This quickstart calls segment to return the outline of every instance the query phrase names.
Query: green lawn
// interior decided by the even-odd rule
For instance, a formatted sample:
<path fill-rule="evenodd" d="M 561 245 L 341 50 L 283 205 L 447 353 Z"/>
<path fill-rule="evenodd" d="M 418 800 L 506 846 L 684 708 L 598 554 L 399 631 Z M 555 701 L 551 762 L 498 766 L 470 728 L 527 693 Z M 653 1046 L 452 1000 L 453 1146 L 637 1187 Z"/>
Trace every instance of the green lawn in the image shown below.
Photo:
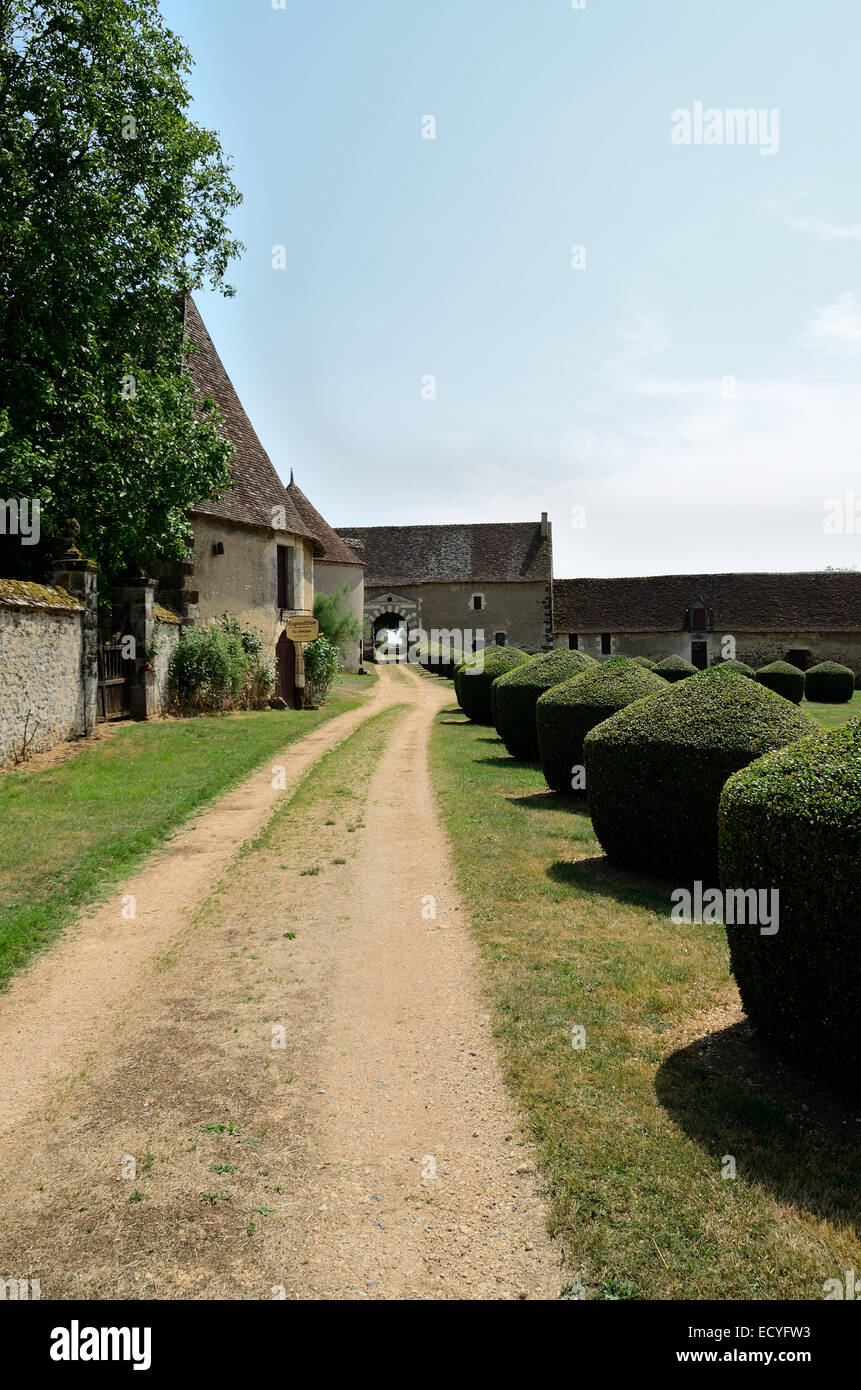
<path fill-rule="evenodd" d="M 123 726 L 109 739 L 84 750 L 62 765 L 36 772 L 14 771 L 0 776 L 0 987 L 35 953 L 50 943 L 83 905 L 98 898 L 108 886 L 125 876 L 199 808 L 237 783 L 268 758 L 338 714 L 357 706 L 374 681 L 347 675 L 335 686 L 330 701 L 322 710 L 240 712 L 223 716 Z"/>
<path fill-rule="evenodd" d="M 819 702 L 810 702 L 805 699 L 802 700 L 801 707 L 822 723 L 825 727 L 830 728 L 838 727 L 851 718 L 861 716 L 861 691 L 856 690 L 851 701 L 845 704 L 826 704 Z"/>
<path fill-rule="evenodd" d="M 585 807 L 574 808 L 548 791 L 539 768 L 510 759 L 492 729 L 469 725 L 454 704 L 439 716 L 431 752 L 433 776 L 483 961 L 507 1078 L 537 1141 L 550 1197 L 553 1230 L 561 1242 L 571 1284 L 583 1283 L 588 1298 L 703 1299 L 820 1299 L 824 1280 L 861 1267 L 858 1184 L 861 1132 L 857 1111 L 816 1080 L 783 1067 L 757 1044 L 740 1018 L 723 931 L 719 926 L 675 925 L 669 917 L 671 885 L 616 871 L 601 853 Z M 577 1027 L 585 1029 L 585 1048 L 574 1047 Z"/>

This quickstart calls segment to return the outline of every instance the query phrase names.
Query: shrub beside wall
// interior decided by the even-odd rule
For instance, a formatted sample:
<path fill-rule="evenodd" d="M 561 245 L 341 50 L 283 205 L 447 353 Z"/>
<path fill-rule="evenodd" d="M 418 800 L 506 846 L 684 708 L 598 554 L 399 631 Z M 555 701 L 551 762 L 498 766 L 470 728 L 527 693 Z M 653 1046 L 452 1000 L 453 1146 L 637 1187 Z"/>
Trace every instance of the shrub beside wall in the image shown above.
<path fill-rule="evenodd" d="M 552 687 L 539 697 L 536 706 L 536 720 L 539 751 L 545 779 L 553 790 L 572 795 L 572 768 L 583 766 L 583 741 L 588 733 L 612 714 L 639 699 L 666 691 L 666 683 L 632 659 L 616 656 L 590 668 L 573 678 Z"/>
<path fill-rule="evenodd" d="M 820 729 L 811 717 L 760 685 L 717 666 L 616 713 L 587 734 L 584 744 L 586 779 L 594 830 L 604 850 L 619 864 L 654 873 L 716 881 L 718 862 L 717 814 L 721 791 L 728 777 L 763 754 Z"/>
<path fill-rule="evenodd" d="M 808 700 L 824 703 L 847 703 L 853 698 L 855 687 L 855 672 L 850 668 L 828 660 L 809 668 L 805 674 L 805 695 Z"/>
<path fill-rule="evenodd" d="M 528 761 L 537 761 L 539 755 L 536 722 L 536 702 L 544 691 L 596 665 L 592 658 L 580 652 L 567 650 L 556 650 L 536 657 L 495 680 L 492 686 L 495 702 L 495 726 L 511 756 Z"/>
<path fill-rule="evenodd" d="M 798 705 L 804 695 L 805 680 L 804 673 L 798 668 L 784 661 L 777 661 L 760 668 L 756 674 L 756 679 L 762 685 Z"/>
<path fill-rule="evenodd" d="M 727 926 L 731 963 L 748 1017 L 762 1035 L 800 1063 L 815 1065 L 858 1088 L 861 1074 L 861 894 L 861 720 L 853 720 L 841 729 L 816 735 L 764 756 L 727 780 L 720 803 L 720 875 L 723 888 L 779 890 L 779 931 L 764 937 L 752 926 Z"/>
<path fill-rule="evenodd" d="M 532 659 L 524 652 L 511 646 L 490 645 L 483 650 L 481 661 L 473 659 L 462 664 L 455 673 L 455 687 L 461 707 L 469 719 L 477 723 L 489 725 L 493 723 L 491 708 L 491 689 L 494 679 Z"/>

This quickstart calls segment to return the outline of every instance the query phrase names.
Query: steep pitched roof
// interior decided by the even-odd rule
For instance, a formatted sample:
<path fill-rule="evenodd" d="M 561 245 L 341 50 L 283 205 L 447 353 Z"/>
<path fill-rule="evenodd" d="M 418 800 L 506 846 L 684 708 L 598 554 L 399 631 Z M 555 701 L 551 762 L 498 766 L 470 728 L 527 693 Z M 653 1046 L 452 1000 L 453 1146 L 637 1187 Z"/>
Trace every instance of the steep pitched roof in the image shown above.
<path fill-rule="evenodd" d="M 658 576 L 635 578 L 555 579 L 553 588 L 554 630 L 560 632 L 666 632 L 683 630 L 687 609 L 700 600 L 711 610 L 713 627 L 728 633 L 770 631 L 852 631 L 861 629 L 861 572 L 796 572 Z"/>
<path fill-rule="evenodd" d="M 230 462 L 237 485 L 221 497 L 198 504 L 193 511 L 248 525 L 273 529 L 273 509 L 281 507 L 284 511 L 285 528 L 288 532 L 314 540 L 316 549 L 322 549 L 312 529 L 303 521 L 256 434 L 214 346 L 193 299 L 188 295 L 183 308 L 184 328 L 195 349 L 190 361 L 190 371 L 197 396 L 214 398 L 222 414 L 224 436 L 236 447 Z"/>
<path fill-rule="evenodd" d="M 549 582 L 552 574 L 552 535 L 541 536 L 541 522 L 536 522 L 336 528 L 340 536 L 362 541 L 361 557 L 366 563 L 365 583 L 369 586 L 388 586 L 446 582 Z"/>
<path fill-rule="evenodd" d="M 291 471 L 290 481 L 287 487 L 287 491 L 299 515 L 305 524 L 321 543 L 323 553 L 316 556 L 316 563 L 344 564 L 365 567 L 365 562 L 345 542 L 313 506 L 295 482 Z"/>

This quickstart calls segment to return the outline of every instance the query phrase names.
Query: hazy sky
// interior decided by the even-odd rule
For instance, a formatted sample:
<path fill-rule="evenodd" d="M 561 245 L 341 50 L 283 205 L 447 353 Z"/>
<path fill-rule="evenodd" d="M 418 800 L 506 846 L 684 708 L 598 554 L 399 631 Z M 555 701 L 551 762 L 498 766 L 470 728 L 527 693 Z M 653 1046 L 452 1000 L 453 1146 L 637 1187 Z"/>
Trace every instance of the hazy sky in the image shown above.
<path fill-rule="evenodd" d="M 830 535 L 823 528 L 825 500 L 861 490 L 861 319 L 858 60 L 861 26 L 859 0 L 586 0 L 582 10 L 560 0 L 274 0 L 162 0 L 163 13 L 193 51 L 195 117 L 219 131 L 246 200 L 232 224 L 248 248 L 231 275 L 238 297 L 200 296 L 201 310 L 247 410 L 283 478 L 290 472 L 333 525 L 526 519 L 551 514 L 557 576 L 861 565 L 861 534 Z M 762 108 L 750 144 L 729 144 L 716 116 L 704 117 L 712 143 L 696 143 L 695 102 L 707 109 Z M 680 111 L 691 112 L 691 144 L 675 143 L 685 131 Z M 423 399 L 423 381 L 433 376 L 437 397 Z M 271 266 L 278 245 L 285 248 L 286 269 Z"/>

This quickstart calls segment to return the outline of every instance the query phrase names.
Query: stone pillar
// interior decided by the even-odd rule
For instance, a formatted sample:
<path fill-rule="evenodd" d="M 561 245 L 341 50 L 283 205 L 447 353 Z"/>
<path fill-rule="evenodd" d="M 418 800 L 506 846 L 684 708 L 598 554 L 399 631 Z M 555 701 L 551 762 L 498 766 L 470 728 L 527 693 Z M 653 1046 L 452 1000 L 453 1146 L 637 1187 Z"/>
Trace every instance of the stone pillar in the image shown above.
<path fill-rule="evenodd" d="M 98 666 L 97 565 L 84 557 L 76 545 L 81 528 L 75 520 L 69 520 L 64 523 L 63 548 L 54 560 L 48 579 L 49 583 L 70 593 L 84 604 L 82 619 L 82 658 L 81 677 L 83 702 L 82 733 L 89 736 L 96 728 L 98 709 Z"/>
<path fill-rule="evenodd" d="M 158 699 L 154 675 L 148 668 L 147 652 L 155 640 L 156 624 L 154 611 L 156 580 L 147 577 L 142 573 L 127 575 L 113 591 L 114 607 L 128 613 L 128 634 L 134 638 L 134 657 L 130 659 L 130 711 L 132 719 L 145 720 L 158 714 Z"/>

